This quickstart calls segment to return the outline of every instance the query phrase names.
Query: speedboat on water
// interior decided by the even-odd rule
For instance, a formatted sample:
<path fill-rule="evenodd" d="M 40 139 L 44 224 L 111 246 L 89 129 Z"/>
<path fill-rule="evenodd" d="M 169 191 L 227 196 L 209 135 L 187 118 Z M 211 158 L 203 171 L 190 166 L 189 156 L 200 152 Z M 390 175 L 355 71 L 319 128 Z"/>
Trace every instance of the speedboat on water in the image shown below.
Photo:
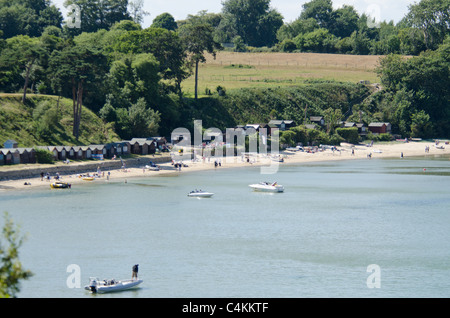
<path fill-rule="evenodd" d="M 215 194 L 213 193 L 212 193 L 200 190 L 194 190 L 196 191 L 192 191 L 187 195 L 190 197 L 207 198 L 211 197 Z"/>
<path fill-rule="evenodd" d="M 262 183 L 248 185 L 255 191 L 266 192 L 284 192 L 284 187 L 281 185 L 277 184 L 277 182 L 271 183 L 273 184 L 266 182 L 260 182 Z"/>
<path fill-rule="evenodd" d="M 89 285 L 85 285 L 85 289 L 93 293 L 101 293 L 114 292 L 126 290 L 131 289 L 136 287 L 144 281 L 139 279 L 127 280 L 121 280 L 117 281 L 113 279 L 111 280 L 101 280 L 91 276 Z"/>

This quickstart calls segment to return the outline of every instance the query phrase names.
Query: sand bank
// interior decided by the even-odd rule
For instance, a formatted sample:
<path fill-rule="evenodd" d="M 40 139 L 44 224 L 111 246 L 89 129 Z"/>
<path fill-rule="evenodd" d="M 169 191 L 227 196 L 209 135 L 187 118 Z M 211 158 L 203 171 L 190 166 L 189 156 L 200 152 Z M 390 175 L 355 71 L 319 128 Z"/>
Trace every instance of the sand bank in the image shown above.
<path fill-rule="evenodd" d="M 450 146 L 442 142 L 437 145 L 444 148 L 440 149 L 432 142 L 392 142 L 376 144 L 370 147 L 363 145 L 352 146 L 343 144 L 335 150 L 329 149 L 322 151 L 312 153 L 306 152 L 299 152 L 286 151 L 280 152 L 280 156 L 285 160 L 279 163 L 274 161 L 269 156 L 250 156 L 248 161 L 244 156 L 220 158 L 220 166 L 215 164 L 215 158 L 197 160 L 196 162 L 190 161 L 183 161 L 187 166 L 180 169 L 175 168 L 171 163 L 159 163 L 160 171 L 152 171 L 144 168 L 144 164 L 140 167 L 135 167 L 124 169 L 113 169 L 106 171 L 100 171 L 100 176 L 93 181 L 86 181 L 81 178 L 79 174 L 71 174 L 61 176 L 61 181 L 69 183 L 74 187 L 79 184 L 90 182 L 127 182 L 131 179 L 145 177 L 145 178 L 161 176 L 169 174 L 177 174 L 189 172 L 202 171 L 210 169 L 219 169 L 254 166 L 269 167 L 276 167 L 276 165 L 295 164 L 341 160 L 370 160 L 380 158 L 402 158 L 421 156 L 433 156 L 450 154 Z M 50 183 L 55 182 L 53 174 L 51 180 L 41 180 L 41 178 L 29 178 L 5 181 L 0 181 L 0 191 L 17 190 L 24 190 L 39 187 L 50 188 Z M 97 171 L 85 171 L 84 175 L 97 173 Z M 429 151 L 425 151 L 428 147 Z"/>

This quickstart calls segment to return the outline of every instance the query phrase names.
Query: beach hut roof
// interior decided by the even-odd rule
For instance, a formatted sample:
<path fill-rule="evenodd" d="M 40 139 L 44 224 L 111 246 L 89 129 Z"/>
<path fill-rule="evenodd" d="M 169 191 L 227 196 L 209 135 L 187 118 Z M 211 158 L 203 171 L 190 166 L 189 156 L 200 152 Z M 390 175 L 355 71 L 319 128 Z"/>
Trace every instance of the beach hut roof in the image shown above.
<path fill-rule="evenodd" d="M 270 123 L 268 124 L 273 124 L 278 125 L 283 123 L 284 122 L 286 124 L 292 124 L 293 122 L 293 120 L 272 120 L 268 122 Z"/>
<path fill-rule="evenodd" d="M 34 149 L 32 148 L 15 148 L 18 150 L 19 154 L 24 154 L 26 152 L 31 153 L 29 152 L 33 152 Z"/>
<path fill-rule="evenodd" d="M 0 154 L 6 155 L 10 153 L 12 153 L 12 151 L 15 151 L 11 148 L 1 148 L 0 150 Z"/>
<path fill-rule="evenodd" d="M 136 143 L 140 145 L 141 146 L 146 144 L 149 145 L 152 143 L 153 143 L 153 141 L 152 139 L 142 138 L 133 138 L 130 142 L 130 144 L 136 144 Z"/>
<path fill-rule="evenodd" d="M 105 147 L 105 145 L 89 145 L 89 147 L 88 145 L 89 149 L 94 150 L 103 150 Z"/>
<path fill-rule="evenodd" d="M 380 122 L 372 122 L 374 123 L 370 123 L 369 126 L 370 127 L 381 127 L 385 125 L 386 125 L 386 123 Z"/>

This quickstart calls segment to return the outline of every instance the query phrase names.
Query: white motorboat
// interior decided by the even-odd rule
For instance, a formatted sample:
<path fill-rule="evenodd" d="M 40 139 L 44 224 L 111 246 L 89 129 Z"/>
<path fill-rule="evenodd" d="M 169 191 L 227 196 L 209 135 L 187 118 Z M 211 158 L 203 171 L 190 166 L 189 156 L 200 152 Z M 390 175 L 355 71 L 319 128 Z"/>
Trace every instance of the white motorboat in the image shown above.
<path fill-rule="evenodd" d="M 192 191 L 187 195 L 190 197 L 207 198 L 211 197 L 215 194 L 213 193 L 212 193 L 200 190 L 194 190 L 196 191 Z"/>
<path fill-rule="evenodd" d="M 101 280 L 91 276 L 89 285 L 85 285 L 85 289 L 93 293 L 103 293 L 121 291 L 131 289 L 136 287 L 144 281 L 139 279 L 127 280 L 121 280 L 117 281 L 113 279 L 111 280 Z"/>
<path fill-rule="evenodd" d="M 255 191 L 268 192 L 284 192 L 284 187 L 281 185 L 277 184 L 277 182 L 271 183 L 273 184 L 266 182 L 260 182 L 262 183 L 248 185 Z"/>

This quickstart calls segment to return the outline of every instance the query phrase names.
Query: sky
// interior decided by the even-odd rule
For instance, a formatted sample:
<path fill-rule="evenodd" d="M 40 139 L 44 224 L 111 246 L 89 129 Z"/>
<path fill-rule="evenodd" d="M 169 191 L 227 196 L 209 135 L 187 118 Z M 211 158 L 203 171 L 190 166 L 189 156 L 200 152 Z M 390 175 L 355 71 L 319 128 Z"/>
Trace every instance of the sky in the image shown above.
<path fill-rule="evenodd" d="M 205 10 L 209 13 L 220 13 L 222 9 L 222 0 L 197 0 L 193 1 L 181 0 L 144 0 L 144 8 L 150 15 L 146 16 L 142 25 L 145 28 L 150 26 L 154 18 L 163 13 L 168 12 L 177 20 L 183 20 L 190 14 L 195 15 L 200 11 Z M 408 6 L 420 0 L 337 0 L 332 0 L 333 6 L 336 9 L 344 5 L 352 5 L 356 10 L 360 14 L 366 13 L 375 18 L 377 22 L 388 21 L 393 20 L 395 24 L 402 19 L 408 11 Z M 302 5 L 311 0 L 270 0 L 271 7 L 277 10 L 284 18 L 285 23 L 291 22 L 298 18 L 302 9 Z M 64 0 L 51 0 L 55 5 L 60 8 L 64 16 L 67 11 L 63 6 Z"/>

